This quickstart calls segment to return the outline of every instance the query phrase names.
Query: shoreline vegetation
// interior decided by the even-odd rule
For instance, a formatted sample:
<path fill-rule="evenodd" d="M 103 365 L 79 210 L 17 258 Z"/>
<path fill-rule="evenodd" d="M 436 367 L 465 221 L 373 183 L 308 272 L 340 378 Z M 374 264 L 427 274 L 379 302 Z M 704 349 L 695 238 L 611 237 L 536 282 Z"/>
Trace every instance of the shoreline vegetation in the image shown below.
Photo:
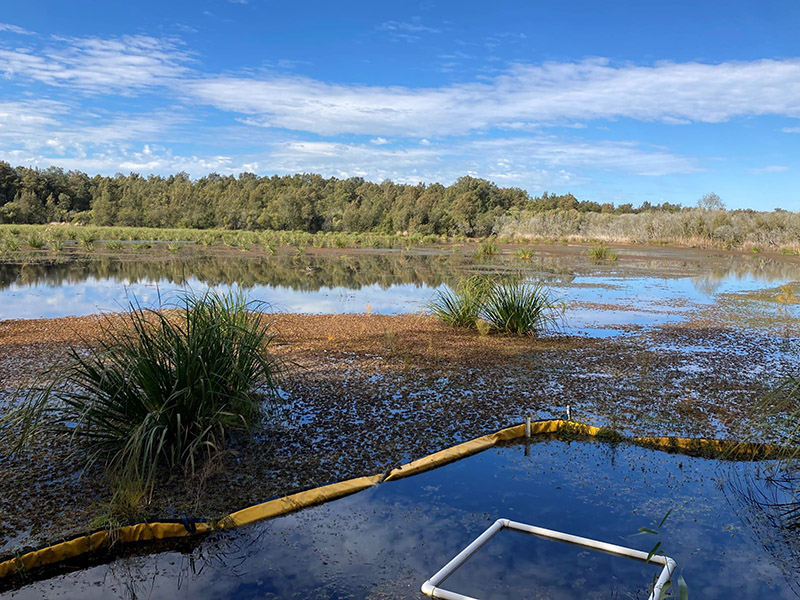
<path fill-rule="evenodd" d="M 72 240 L 91 253 L 99 241 L 115 252 L 122 249 L 117 243 L 125 240 L 227 244 L 244 247 L 262 244 L 268 249 L 283 246 L 402 248 L 494 240 L 499 244 L 546 242 L 669 245 L 693 247 L 800 253 L 800 214 L 779 209 L 769 212 L 750 210 L 726 210 L 722 199 L 714 193 L 703 195 L 692 207 L 669 203 L 615 204 L 576 199 L 571 193 L 534 196 L 519 188 L 504 188 L 485 180 L 464 175 L 449 186 L 438 184 L 400 184 L 387 180 L 377 185 L 362 178 L 336 179 L 313 174 L 262 176 L 244 172 L 237 177 L 213 174 L 193 180 L 186 174 L 142 177 L 138 174 L 90 177 L 83 172 L 19 167 L 0 161 L 0 251 L 4 254 L 48 248 L 59 253 Z M 46 225 L 44 230 L 22 229 L 26 225 Z"/>
<path fill-rule="evenodd" d="M 157 256 L 183 256 L 201 253 L 268 256 L 290 253 L 299 256 L 331 251 L 358 250 L 409 252 L 426 248 L 465 253 L 477 260 L 487 260 L 497 255 L 509 254 L 520 261 L 529 261 L 537 253 L 534 247 L 585 246 L 586 255 L 597 260 L 616 261 L 619 256 L 615 249 L 622 247 L 666 247 L 711 250 L 750 254 L 778 254 L 786 256 L 800 256 L 800 215 L 787 212 L 786 220 L 792 222 L 775 230 L 763 229 L 737 243 L 718 238 L 686 235 L 639 237 L 626 235 L 624 225 L 597 216 L 597 222 L 571 234 L 568 227 L 550 228 L 540 222 L 556 218 L 552 214 L 529 219 L 526 226 L 532 231 L 557 231 L 558 237 L 519 234 L 471 238 L 465 236 L 329 232 L 312 234 L 304 231 L 245 231 L 80 225 L 61 223 L 14 225 L 0 225 L 0 264 L 58 263 L 107 257 L 123 260 L 134 260 Z M 610 216 L 621 221 L 629 217 L 644 222 L 653 215 Z M 680 215 L 691 217 L 695 210 Z"/>

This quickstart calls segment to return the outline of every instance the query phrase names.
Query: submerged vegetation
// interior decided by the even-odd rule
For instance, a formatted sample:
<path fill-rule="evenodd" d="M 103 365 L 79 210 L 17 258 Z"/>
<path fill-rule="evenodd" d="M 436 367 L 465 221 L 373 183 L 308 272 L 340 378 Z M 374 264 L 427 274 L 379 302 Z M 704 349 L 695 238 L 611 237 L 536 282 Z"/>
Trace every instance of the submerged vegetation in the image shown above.
<path fill-rule="evenodd" d="M 275 401 L 277 364 L 267 349 L 273 337 L 268 322 L 258 310 L 262 307 L 235 293 L 225 295 L 209 292 L 202 296 L 183 296 L 171 310 L 154 311 L 133 304 L 126 314 L 106 317 L 100 338 L 86 348 L 70 347 L 70 364 L 47 373 L 42 382 L 23 395 L 19 407 L 0 420 L 0 436 L 18 436 L 18 449 L 31 440 L 44 438 L 72 444 L 89 465 L 96 462 L 105 465 L 110 476 L 129 486 L 133 481 L 152 486 L 160 467 L 179 468 L 189 477 L 200 464 L 224 451 L 230 432 L 249 429 L 262 413 L 267 402 Z"/>
<path fill-rule="evenodd" d="M 475 328 L 482 331 L 519 335 L 537 335 L 559 326 L 564 310 L 563 304 L 553 301 L 547 288 L 541 283 L 529 283 L 517 278 L 496 280 L 487 276 L 472 276 L 460 280 L 453 291 L 447 289 L 439 291 L 429 305 L 429 310 L 444 323 L 456 327 Z"/>

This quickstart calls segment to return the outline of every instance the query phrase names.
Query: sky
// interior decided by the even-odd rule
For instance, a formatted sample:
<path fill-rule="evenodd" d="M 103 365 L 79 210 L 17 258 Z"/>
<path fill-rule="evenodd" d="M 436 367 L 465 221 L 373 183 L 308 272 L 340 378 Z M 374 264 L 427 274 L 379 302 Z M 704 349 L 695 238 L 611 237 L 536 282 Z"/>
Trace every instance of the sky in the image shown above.
<path fill-rule="evenodd" d="M 705 193 L 717 193 L 729 208 L 800 209 L 800 0 L 691 0 L 470 2 L 402 1 L 334 2 L 253 0 L 131 1 L 107 0 L 0 0 L 0 159 L 17 166 L 57 166 L 97 174 L 235 174 L 253 172 L 262 175 L 314 172 L 329 177 L 449 184 L 465 174 L 538 193 L 572 193 L 580 200 L 615 203 L 670 202 L 693 206 Z"/>

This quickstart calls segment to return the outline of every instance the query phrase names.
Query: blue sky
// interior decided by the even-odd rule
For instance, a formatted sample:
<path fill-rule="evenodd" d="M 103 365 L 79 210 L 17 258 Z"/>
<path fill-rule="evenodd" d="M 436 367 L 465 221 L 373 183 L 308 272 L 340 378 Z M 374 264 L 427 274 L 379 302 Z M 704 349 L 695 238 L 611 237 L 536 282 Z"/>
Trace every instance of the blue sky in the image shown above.
<path fill-rule="evenodd" d="M 0 158 L 14 165 L 59 166 L 95 174 L 188 172 L 191 176 L 248 171 L 260 174 L 314 172 L 327 176 L 449 183 L 465 173 L 538 194 L 545 190 L 600 202 L 678 202 L 689 205 L 708 192 L 718 193 L 730 208 L 800 208 L 800 2 L 673 1 L 383 2 L 278 2 L 262 0 L 197 0 L 193 2 L 43 1 L 3 2 L 0 18 Z"/>

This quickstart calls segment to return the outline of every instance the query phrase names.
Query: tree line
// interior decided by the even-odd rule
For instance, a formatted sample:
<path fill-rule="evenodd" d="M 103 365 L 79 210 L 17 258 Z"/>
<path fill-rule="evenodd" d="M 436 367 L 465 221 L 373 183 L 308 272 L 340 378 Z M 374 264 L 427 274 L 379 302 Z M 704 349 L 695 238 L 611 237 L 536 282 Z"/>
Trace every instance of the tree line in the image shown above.
<path fill-rule="evenodd" d="M 165 177 L 154 175 L 144 177 L 138 174 L 92 177 L 80 171 L 66 171 L 57 167 L 46 168 L 14 167 L 0 160 L 0 223 L 37 224 L 56 222 L 142 227 L 215 228 L 242 230 L 296 230 L 310 232 L 357 232 L 442 234 L 480 236 L 492 235 L 501 217 L 512 214 L 568 210 L 583 213 L 623 214 L 647 212 L 676 212 L 683 209 L 680 205 L 667 203 L 652 205 L 646 202 L 639 206 L 580 201 L 571 194 L 560 195 L 545 193 L 533 198 L 524 189 L 498 186 L 487 180 L 464 175 L 448 187 L 441 184 L 400 184 L 387 180 L 377 184 L 358 177 L 342 179 L 311 174 L 260 176 L 247 172 L 237 176 L 213 174 L 193 180 L 185 172 Z"/>

